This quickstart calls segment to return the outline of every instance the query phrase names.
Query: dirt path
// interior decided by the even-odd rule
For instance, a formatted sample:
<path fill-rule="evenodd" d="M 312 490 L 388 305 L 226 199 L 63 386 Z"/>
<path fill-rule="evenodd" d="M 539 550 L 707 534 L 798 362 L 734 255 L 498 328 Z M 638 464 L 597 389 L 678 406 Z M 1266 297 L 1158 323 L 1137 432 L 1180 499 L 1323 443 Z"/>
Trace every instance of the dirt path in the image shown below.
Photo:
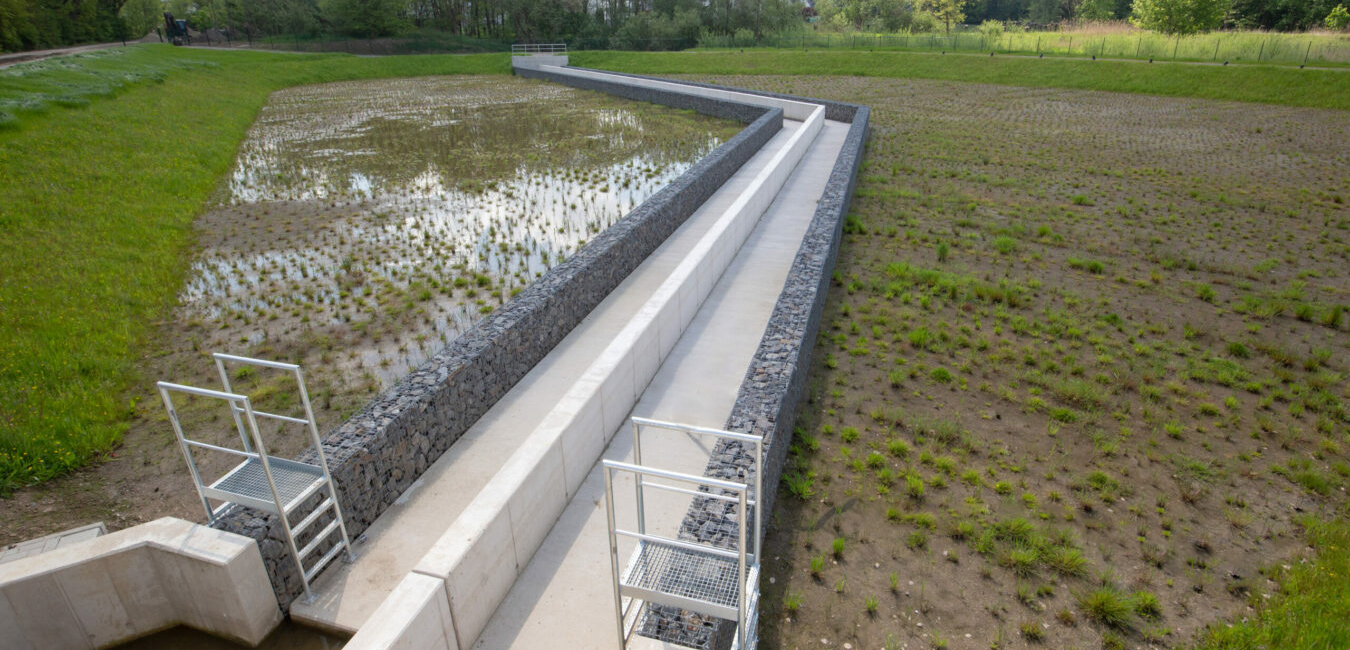
<path fill-rule="evenodd" d="M 145 37 L 137 40 L 120 41 L 108 43 L 93 44 L 52 49 L 0 54 L 0 69 L 21 63 L 58 56 L 62 56 L 84 52 L 125 46 L 138 43 L 161 42 L 155 34 L 151 33 Z"/>

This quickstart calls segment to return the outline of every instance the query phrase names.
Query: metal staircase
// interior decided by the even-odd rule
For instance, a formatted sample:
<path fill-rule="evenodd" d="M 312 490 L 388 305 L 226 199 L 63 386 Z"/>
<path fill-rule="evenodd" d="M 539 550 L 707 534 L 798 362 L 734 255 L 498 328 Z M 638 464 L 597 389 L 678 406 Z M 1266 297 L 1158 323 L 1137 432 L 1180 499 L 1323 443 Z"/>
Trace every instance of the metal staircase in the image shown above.
<path fill-rule="evenodd" d="M 313 600 L 310 583 L 339 553 L 345 551 L 349 562 L 355 558 L 325 456 L 301 369 L 298 365 L 218 353 L 213 355 L 224 388 L 223 392 L 161 381 L 157 384 L 171 423 L 210 521 L 214 522 L 230 504 L 234 503 L 277 515 L 281 521 L 289 549 L 299 568 L 307 600 Z M 227 365 L 245 365 L 293 373 L 304 410 L 303 418 L 270 413 L 255 409 L 249 396 L 232 392 Z M 185 434 L 172 398 L 173 392 L 222 401 L 228 405 L 242 444 L 242 450 L 189 439 Z M 316 465 L 269 455 L 257 425 L 260 418 L 301 426 L 309 433 L 318 461 Z M 194 449 L 204 449 L 244 457 L 242 462 L 210 484 L 204 483 L 194 455 Z M 322 500 L 293 524 L 291 519 L 321 494 Z M 319 521 L 327 524 L 311 535 L 305 535 Z M 298 546 L 297 539 L 309 539 L 303 547 Z M 223 503 L 213 508 L 212 500 Z"/>
<path fill-rule="evenodd" d="M 759 588 L 761 514 L 759 506 L 763 458 L 762 437 L 633 417 L 634 463 L 603 460 L 611 562 L 620 648 L 626 649 L 646 604 L 668 606 L 736 622 L 732 650 L 754 650 L 757 645 L 757 623 Z M 642 464 L 641 432 L 644 427 L 738 441 L 755 446 L 753 484 L 669 471 Z M 735 504 L 736 547 L 726 548 L 708 543 L 670 538 L 648 532 L 644 493 L 647 487 Z M 632 474 L 636 511 L 636 530 L 622 529 L 615 517 L 614 486 L 616 474 Z M 626 568 L 619 566 L 619 536 L 638 540 Z M 649 478 L 675 482 L 654 482 Z"/>

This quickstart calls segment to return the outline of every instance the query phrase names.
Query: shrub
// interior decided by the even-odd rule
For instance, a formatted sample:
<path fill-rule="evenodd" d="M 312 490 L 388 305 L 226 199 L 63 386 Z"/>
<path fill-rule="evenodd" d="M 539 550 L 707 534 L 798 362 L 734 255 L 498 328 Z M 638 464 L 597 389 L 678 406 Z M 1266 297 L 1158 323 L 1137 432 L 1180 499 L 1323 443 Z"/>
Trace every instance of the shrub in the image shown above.
<path fill-rule="evenodd" d="M 1343 30 L 1350 25 L 1350 13 L 1344 4 L 1339 4 L 1331 10 L 1325 19 L 1325 23 L 1328 28 L 1334 30 Z"/>
<path fill-rule="evenodd" d="M 1231 4 L 1231 0 L 1135 0 L 1132 6 L 1131 22 L 1138 27 L 1171 35 L 1185 35 L 1211 31 L 1220 26 Z"/>

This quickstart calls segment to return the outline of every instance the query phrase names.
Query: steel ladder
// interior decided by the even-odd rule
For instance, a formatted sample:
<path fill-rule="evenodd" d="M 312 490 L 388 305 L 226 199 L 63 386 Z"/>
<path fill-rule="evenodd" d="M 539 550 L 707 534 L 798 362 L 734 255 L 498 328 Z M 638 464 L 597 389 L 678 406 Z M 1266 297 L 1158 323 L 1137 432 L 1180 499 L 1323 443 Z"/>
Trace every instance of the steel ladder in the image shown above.
<path fill-rule="evenodd" d="M 326 460 L 300 365 L 218 353 L 213 355 L 224 389 L 220 391 L 160 381 L 157 385 L 177 438 L 209 520 L 213 523 L 233 503 L 279 516 L 289 550 L 299 569 L 307 601 L 312 601 L 311 581 L 341 552 L 346 551 L 347 562 L 355 559 L 333 481 Z M 249 395 L 233 393 L 227 365 L 251 366 L 293 373 L 305 414 L 303 418 L 271 413 L 255 409 Z M 235 449 L 192 439 L 186 436 L 172 397 L 173 392 L 226 402 L 233 418 L 243 449 Z M 318 465 L 269 455 L 258 426 L 259 417 L 300 426 L 307 430 L 318 459 Z M 204 483 L 193 449 L 202 449 L 244 457 L 243 461 L 210 484 Z M 321 492 L 322 500 L 293 525 L 291 519 Z M 321 521 L 327 522 L 302 548 L 297 543 L 312 526 Z M 212 506 L 212 500 L 222 502 L 219 506 Z M 316 555 L 318 560 L 306 562 Z"/>

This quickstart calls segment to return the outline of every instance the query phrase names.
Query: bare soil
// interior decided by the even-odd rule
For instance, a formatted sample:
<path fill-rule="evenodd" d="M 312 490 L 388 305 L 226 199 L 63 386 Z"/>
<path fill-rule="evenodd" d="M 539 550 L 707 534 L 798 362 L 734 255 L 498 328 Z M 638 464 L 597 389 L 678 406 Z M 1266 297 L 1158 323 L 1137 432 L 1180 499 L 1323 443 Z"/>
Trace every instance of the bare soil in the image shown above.
<path fill-rule="evenodd" d="M 1347 113 L 1119 94 L 905 80 L 745 76 L 699 80 L 870 104 L 872 131 L 813 361 L 809 391 L 766 541 L 761 648 L 1130 648 L 1186 646 L 1207 626 L 1247 615 L 1277 587 L 1262 570 L 1307 554 L 1300 519 L 1344 516 L 1350 463 L 1350 311 L 1350 154 Z"/>

